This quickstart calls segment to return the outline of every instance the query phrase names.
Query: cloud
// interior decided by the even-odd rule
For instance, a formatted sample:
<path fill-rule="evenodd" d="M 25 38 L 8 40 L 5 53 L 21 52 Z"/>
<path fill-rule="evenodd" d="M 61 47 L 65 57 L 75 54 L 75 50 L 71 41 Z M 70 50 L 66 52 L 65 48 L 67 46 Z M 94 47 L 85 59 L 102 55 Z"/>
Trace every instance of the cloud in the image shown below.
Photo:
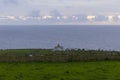
<path fill-rule="evenodd" d="M 19 4 L 18 0 L 0 0 L 0 4 L 8 6 L 9 5 L 18 5 Z"/>
<path fill-rule="evenodd" d="M 119 2 L 120 4 L 120 0 L 0 0 L 0 16 L 27 16 L 36 17 L 42 15 L 50 15 L 55 16 L 66 15 L 70 16 L 72 15 L 76 15 L 85 14 L 81 16 L 81 21 L 85 21 L 86 20 L 85 16 L 87 15 L 102 14 L 102 15 L 107 14 L 107 15 L 116 13 L 120 13 L 120 9 L 119 6 L 120 8 Z M 105 20 L 104 17 L 105 16 L 99 16 L 102 18 L 97 17 L 97 20 L 100 21 Z"/>
<path fill-rule="evenodd" d="M 70 14 L 85 13 L 99 13 L 104 12 L 102 13 L 107 12 L 119 12 L 120 10 L 120 4 L 119 6 L 120 0 L 0 0 L 0 13 L 3 15 L 26 15 L 37 16 L 39 15 L 39 11 L 43 14 L 50 14 L 50 11 L 52 11 L 56 10 L 61 13 L 63 14 L 72 15 Z"/>
<path fill-rule="evenodd" d="M 56 9 L 51 11 L 50 10 L 50 15 L 55 16 L 61 16 L 61 13 L 57 10 Z"/>
<path fill-rule="evenodd" d="M 40 16 L 40 10 L 34 10 L 32 11 L 27 15 L 32 17 L 36 17 Z"/>

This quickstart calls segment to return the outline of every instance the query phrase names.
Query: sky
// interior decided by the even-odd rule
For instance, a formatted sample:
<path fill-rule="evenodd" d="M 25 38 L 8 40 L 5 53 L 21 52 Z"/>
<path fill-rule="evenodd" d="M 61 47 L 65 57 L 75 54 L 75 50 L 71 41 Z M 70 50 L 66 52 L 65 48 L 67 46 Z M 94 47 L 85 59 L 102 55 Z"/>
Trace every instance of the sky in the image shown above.
<path fill-rule="evenodd" d="M 53 13 L 53 12 L 57 14 L 58 14 L 61 13 L 59 14 L 72 15 L 81 13 L 84 14 L 109 14 L 118 13 L 120 12 L 120 8 L 118 7 L 120 7 L 119 2 L 120 4 L 120 0 L 0 0 L 0 16 L 6 16 L 10 15 L 17 16 L 34 16 L 45 15 L 49 15 Z"/>
<path fill-rule="evenodd" d="M 44 13 L 45 15 L 50 14 L 51 11 L 56 10 L 57 10 L 63 14 L 68 14 L 66 15 L 81 13 L 109 13 L 120 12 L 120 8 L 118 7 L 120 7 L 119 2 L 120 4 L 120 0 L 0 0 L 0 13 L 1 13 L 0 15 L 29 15 L 34 16 L 39 14 L 43 15 Z"/>

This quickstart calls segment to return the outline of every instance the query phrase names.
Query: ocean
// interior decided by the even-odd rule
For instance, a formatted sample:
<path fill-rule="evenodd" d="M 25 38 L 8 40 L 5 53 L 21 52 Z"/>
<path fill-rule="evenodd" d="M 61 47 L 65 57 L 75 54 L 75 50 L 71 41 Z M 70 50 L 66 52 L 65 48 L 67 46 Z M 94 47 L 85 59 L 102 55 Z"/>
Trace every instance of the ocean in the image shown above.
<path fill-rule="evenodd" d="M 0 29 L 0 49 L 20 49 L 35 48 L 40 49 L 38 48 L 46 49 L 50 49 L 55 47 L 58 43 L 64 47 L 65 48 L 70 48 L 91 49 L 95 49 L 112 50 L 120 50 L 120 26 L 118 25 L 39 25 L 41 26 L 35 25 L 30 25 L 25 26 L 19 25 L 10 26 L 6 25 L 2 26 L 1 24 Z"/>

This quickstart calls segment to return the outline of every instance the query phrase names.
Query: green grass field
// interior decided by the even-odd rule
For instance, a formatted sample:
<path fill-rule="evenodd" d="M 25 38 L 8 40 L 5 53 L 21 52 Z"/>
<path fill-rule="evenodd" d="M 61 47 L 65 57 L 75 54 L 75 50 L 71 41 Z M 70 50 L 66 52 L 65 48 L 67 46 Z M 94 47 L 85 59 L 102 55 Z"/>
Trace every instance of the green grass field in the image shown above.
<path fill-rule="evenodd" d="M 12 63 L 14 62 L 8 63 L 0 63 L 0 80 L 120 80 L 120 61 L 99 61 L 97 62 L 75 62 L 59 63 L 44 63 L 40 62 L 40 63 L 35 62 L 19 63 Z"/>
<path fill-rule="evenodd" d="M 72 62 L 87 61 L 95 61 L 110 60 L 120 60 L 120 51 L 114 51 L 98 50 L 93 50 L 77 49 L 72 49 L 60 50 L 44 49 L 7 49 L 5 50 L 0 50 L 0 62 L 32 62 L 30 61 L 37 62 Z"/>

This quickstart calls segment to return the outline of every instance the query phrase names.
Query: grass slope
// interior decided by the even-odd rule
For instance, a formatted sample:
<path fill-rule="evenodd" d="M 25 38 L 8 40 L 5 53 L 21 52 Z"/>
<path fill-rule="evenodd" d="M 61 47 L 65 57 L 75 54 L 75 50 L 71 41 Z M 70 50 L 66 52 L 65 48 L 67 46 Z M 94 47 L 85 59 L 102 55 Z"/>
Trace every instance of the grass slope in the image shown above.
<path fill-rule="evenodd" d="M 39 63 L 35 62 L 27 63 L 0 63 L 0 80 L 120 80 L 120 62 L 118 61 L 102 61 L 100 62 L 76 62 L 60 63 Z"/>
<path fill-rule="evenodd" d="M 95 61 L 110 60 L 120 60 L 120 51 L 114 51 L 98 50 L 93 50 L 77 49 L 68 49 L 60 51 L 59 50 L 45 49 L 9 49 L 5 50 L 0 50 L 0 62 L 32 62 L 30 61 L 39 62 L 70 62 L 74 61 L 72 62 L 81 61 Z"/>

